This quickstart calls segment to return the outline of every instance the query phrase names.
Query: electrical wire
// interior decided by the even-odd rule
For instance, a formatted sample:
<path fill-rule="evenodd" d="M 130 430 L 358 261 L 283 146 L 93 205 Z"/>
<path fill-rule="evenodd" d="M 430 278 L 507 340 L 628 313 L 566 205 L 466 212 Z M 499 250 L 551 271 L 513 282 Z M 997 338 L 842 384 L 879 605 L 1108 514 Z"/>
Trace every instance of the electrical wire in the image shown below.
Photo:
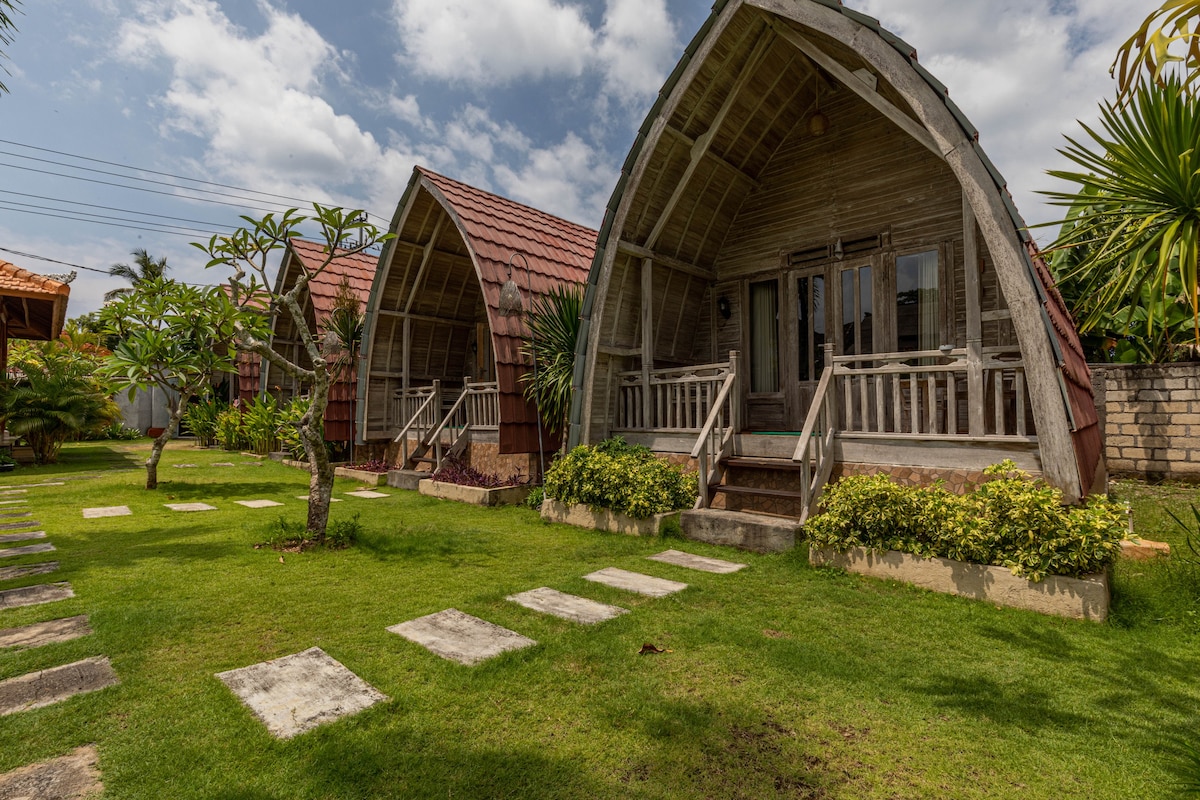
<path fill-rule="evenodd" d="M 180 222 L 187 222 L 217 228 L 225 228 L 230 226 L 219 223 L 191 219 L 168 215 L 158 214 L 97 204 L 14 191 L 0 189 L 0 194 L 7 194 L 52 202 L 86 207 L 164 219 Z"/>

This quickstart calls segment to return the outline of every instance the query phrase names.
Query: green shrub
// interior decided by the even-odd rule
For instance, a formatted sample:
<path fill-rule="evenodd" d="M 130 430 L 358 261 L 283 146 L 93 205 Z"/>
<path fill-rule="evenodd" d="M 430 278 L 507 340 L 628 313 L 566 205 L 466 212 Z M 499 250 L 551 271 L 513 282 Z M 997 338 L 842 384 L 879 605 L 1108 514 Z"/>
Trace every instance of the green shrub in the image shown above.
<path fill-rule="evenodd" d="M 843 550 L 860 547 L 1007 567 L 1015 574 L 1038 582 L 1048 575 L 1081 576 L 1103 570 L 1117 558 L 1125 531 L 1124 506 L 1102 497 L 1090 498 L 1084 506 L 1063 506 L 1061 491 L 1030 479 L 1009 460 L 984 470 L 992 479 L 969 494 L 958 496 L 940 487 L 900 487 L 885 476 L 851 476 L 829 487 L 823 502 L 824 512 L 806 523 L 805 532 L 812 544 Z"/>
<path fill-rule="evenodd" d="M 243 425 L 241 411 L 235 407 L 227 407 L 220 412 L 217 418 L 217 438 L 224 450 L 231 451 L 244 450 L 248 445 Z"/>
<path fill-rule="evenodd" d="M 268 547 L 275 550 L 297 552 L 323 545 L 327 549 L 345 549 L 355 544 L 365 531 L 359 519 L 359 515 L 355 514 L 353 518 L 346 520 L 330 520 L 327 525 L 323 543 L 319 542 L 307 531 L 305 523 L 301 521 L 290 521 L 282 516 L 266 526 L 266 537 L 263 543 L 257 547 Z"/>
<path fill-rule="evenodd" d="M 202 400 L 189 403 L 183 414 L 183 419 L 187 427 L 197 439 L 197 444 L 202 447 L 210 447 L 216 443 L 218 436 L 218 421 L 222 413 L 228 408 L 227 404 L 213 397 L 209 397 Z"/>
<path fill-rule="evenodd" d="M 626 444 L 619 436 L 594 446 L 580 445 L 559 460 L 547 471 L 544 483 L 546 496 L 568 504 L 584 504 L 594 509 L 604 508 L 623 513 L 635 518 L 645 518 L 656 514 L 692 507 L 697 491 L 696 475 L 657 457 L 646 447 Z"/>
<path fill-rule="evenodd" d="M 270 395 L 266 395 L 244 406 L 242 412 L 242 426 L 248 446 L 255 454 L 264 456 L 276 448 L 277 434 L 282 422 L 282 416 L 279 411 L 277 399 Z"/>
<path fill-rule="evenodd" d="M 308 397 L 295 397 L 286 404 L 280 411 L 276 433 L 280 448 L 296 460 L 303 460 L 308 458 L 299 433 L 299 423 L 301 418 L 308 409 L 309 401 Z"/>
<path fill-rule="evenodd" d="M 541 508 L 545 494 L 544 488 L 539 486 L 532 489 L 524 502 L 525 506 L 536 511 Z"/>

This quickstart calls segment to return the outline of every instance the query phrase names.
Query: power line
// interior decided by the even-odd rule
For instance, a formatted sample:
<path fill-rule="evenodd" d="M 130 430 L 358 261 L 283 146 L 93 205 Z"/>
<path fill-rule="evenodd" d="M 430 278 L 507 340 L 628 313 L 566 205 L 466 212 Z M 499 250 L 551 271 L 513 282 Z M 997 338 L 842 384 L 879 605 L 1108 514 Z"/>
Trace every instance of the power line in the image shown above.
<path fill-rule="evenodd" d="M 188 222 L 206 226 L 226 228 L 230 226 L 219 223 L 189 219 L 175 216 L 158 214 L 85 202 L 0 189 L 0 194 L 8 194 L 23 197 L 92 208 L 97 208 L 106 210 L 170 220 L 178 222 Z"/>
<path fill-rule="evenodd" d="M 196 234 L 180 232 L 115 222 L 107 222 L 82 218 L 76 215 L 65 215 L 48 213 L 17 208 L 7 208 L 0 204 L 0 210 L 74 221 L 149 232 L 182 236 L 194 238 Z"/>
<path fill-rule="evenodd" d="M 76 264 L 38 255 L 15 250 L 8 248 L 0 247 L 0 252 L 4 252 L 16 255 L 22 257 L 57 264 L 74 268 L 108 275 L 109 271 L 96 268 Z"/>
<path fill-rule="evenodd" d="M 151 225 L 159 228 L 164 232 L 175 232 L 169 229 L 175 229 L 180 232 L 186 232 L 190 234 L 211 235 L 211 230 L 199 229 L 167 223 L 162 223 L 132 219 L 125 217 L 106 215 L 42 205 L 0 199 L 0 210 L 6 210 L 19 211 L 26 208 L 61 212 L 74 215 L 67 219 L 79 217 L 83 221 L 93 221 L 81 218 L 90 217 L 102 220 L 111 220 Z M 13 208 L 9 206 L 18 206 L 23 208 Z"/>

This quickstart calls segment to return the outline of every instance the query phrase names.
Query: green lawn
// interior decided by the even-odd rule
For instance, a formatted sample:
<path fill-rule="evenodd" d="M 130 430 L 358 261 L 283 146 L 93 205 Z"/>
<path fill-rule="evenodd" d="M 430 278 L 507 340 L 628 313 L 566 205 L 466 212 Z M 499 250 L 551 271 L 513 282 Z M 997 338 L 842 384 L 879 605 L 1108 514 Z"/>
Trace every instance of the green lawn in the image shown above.
<path fill-rule="evenodd" d="M 1197 583 L 1177 568 L 1123 564 L 1116 570 L 1114 618 L 1105 625 L 1052 618 L 809 567 L 802 551 L 764 557 L 677 540 L 641 539 L 548 525 L 524 508 L 478 509 L 392 489 L 389 499 L 336 502 L 335 519 L 361 514 L 366 540 L 350 551 L 285 554 L 253 548 L 280 513 L 303 519 L 306 473 L 238 455 L 174 445 L 166 453 L 158 492 L 142 491 L 144 445 L 71 445 L 58 468 L 21 469 L 0 479 L 0 487 L 63 475 L 65 487 L 29 489 L 29 505 L 58 548 L 59 572 L 2 584 L 1 588 L 68 579 L 78 596 L 56 604 L 0 612 L 0 628 L 86 612 L 96 633 L 89 637 L 23 652 L 0 653 L 0 679 L 96 655 L 110 655 L 122 685 L 47 708 L 0 718 L 0 772 L 96 742 L 107 793 L 112 798 L 651 798 L 1138 798 L 1171 796 L 1173 739 L 1198 735 Z M 319 646 L 392 700 L 284 743 L 275 741 L 213 674 Z M 450 606 L 538 639 L 539 645 L 468 669 L 436 657 L 384 628 Z M 506 594 L 546 586 L 627 607 L 633 613 L 591 628 L 546 617 L 505 601 Z M 585 581 L 580 576 L 608 565 L 687 582 L 690 588 L 667 599 L 646 599 Z M 1181 509 L 1200 492 L 1121 485 L 1146 536 L 1182 543 L 1160 512 L 1164 496 Z M 667 547 L 749 563 L 733 575 L 702 574 L 644 559 Z M 129 504 L 135 516 L 83 521 L 82 506 Z M 209 501 L 221 510 L 190 514 L 169 512 L 163 502 Z M 245 510 L 233 499 L 278 499 L 284 509 Z M 636 655 L 646 641 L 671 650 L 659 656 Z M 335 497 L 354 487 L 339 479 Z M 205 466 L 232 459 L 235 469 Z"/>

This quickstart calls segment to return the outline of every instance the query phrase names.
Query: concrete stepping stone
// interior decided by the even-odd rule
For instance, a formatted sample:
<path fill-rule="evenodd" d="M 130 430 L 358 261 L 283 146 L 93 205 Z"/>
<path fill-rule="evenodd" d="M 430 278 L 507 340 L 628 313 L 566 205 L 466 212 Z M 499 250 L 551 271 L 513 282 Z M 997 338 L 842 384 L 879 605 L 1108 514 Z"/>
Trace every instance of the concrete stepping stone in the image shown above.
<path fill-rule="evenodd" d="M 193 464 L 187 463 L 189 464 L 175 464 L 173 468 L 197 468 L 198 466 L 197 464 Z"/>
<path fill-rule="evenodd" d="M 42 584 L 0 591 L 0 610 L 28 606 L 44 604 L 74 597 L 73 590 L 69 582 L 61 582 L 52 584 Z"/>
<path fill-rule="evenodd" d="M 384 498 L 389 496 L 391 494 L 368 490 L 359 490 L 344 493 L 349 496 L 366 499 Z"/>
<path fill-rule="evenodd" d="M 87 615 L 80 615 L 0 630 L 0 648 L 32 648 L 54 643 L 69 641 L 92 633 Z"/>
<path fill-rule="evenodd" d="M 23 528 L 38 526 L 42 524 L 40 521 L 30 519 L 14 522 L 0 524 L 0 530 L 13 530 Z"/>
<path fill-rule="evenodd" d="M 55 551 L 56 548 L 50 543 L 40 543 L 36 544 L 0 549 L 0 558 L 50 552 Z"/>
<path fill-rule="evenodd" d="M 84 660 L 23 675 L 0 682 L 0 716 L 26 711 L 51 705 L 81 694 L 96 691 L 118 684 L 119 680 L 107 657 L 93 657 Z"/>
<path fill-rule="evenodd" d="M 226 468 L 230 467 L 234 467 L 237 465 L 232 462 L 215 462 L 210 466 L 217 467 Z"/>
<path fill-rule="evenodd" d="M 729 574 L 745 568 L 746 564 L 704 557 L 672 549 L 646 557 L 649 559 L 690 569 L 719 574 Z"/>
<path fill-rule="evenodd" d="M 12 489 L 23 489 L 45 487 L 62 486 L 66 484 L 62 481 L 50 481 L 48 482 L 43 482 L 13 485 Z"/>
<path fill-rule="evenodd" d="M 623 614 L 628 613 L 627 609 L 601 603 L 585 598 L 565 593 L 547 587 L 543 587 L 507 597 L 506 599 L 530 609 L 582 624 L 592 624 L 612 619 Z"/>
<path fill-rule="evenodd" d="M 6 500 L 0 501 L 0 506 L 16 505 L 21 504 L 27 504 L 28 500 L 24 498 L 22 499 L 18 499 Z"/>
<path fill-rule="evenodd" d="M 26 494 L 28 490 L 24 489 L 9 489 L 5 490 L 0 490 L 0 496 L 9 496 L 19 494 Z"/>
<path fill-rule="evenodd" d="M 314 647 L 300 653 L 221 673 L 215 674 L 267 728 L 276 738 L 287 739 L 339 718 L 357 713 L 375 704 L 389 699 L 318 647 Z"/>
<path fill-rule="evenodd" d="M 688 584 L 659 578 L 616 568 L 606 568 L 584 576 L 584 579 L 612 587 L 653 597 L 661 597 L 669 595 L 687 588 Z"/>
<path fill-rule="evenodd" d="M 424 647 L 439 656 L 469 666 L 509 651 L 537 645 L 536 641 L 510 630 L 452 608 L 386 628 L 390 632 L 395 633 Z"/>
<path fill-rule="evenodd" d="M 46 574 L 56 571 L 59 566 L 59 562 L 54 561 L 37 564 L 0 568 L 0 581 L 14 580 L 25 577 Z"/>
<path fill-rule="evenodd" d="M 0 543 L 23 541 L 46 538 L 46 531 L 28 531 L 19 533 L 5 534 L 0 535 Z"/>
<path fill-rule="evenodd" d="M 242 506 L 250 508 L 262 508 L 283 506 L 283 504 L 275 501 L 263 499 L 257 500 L 239 500 L 234 502 Z"/>
<path fill-rule="evenodd" d="M 85 519 L 91 519 L 132 515 L 132 512 L 128 506 L 112 506 L 110 507 L 91 507 L 82 509 L 82 517 Z"/>
<path fill-rule="evenodd" d="M 32 516 L 33 511 L 2 511 L 0 514 L 0 518 L 19 518 Z"/>
<path fill-rule="evenodd" d="M 297 496 L 297 499 L 307 501 L 310 499 L 308 495 Z M 331 503 L 336 502 L 341 502 L 341 499 L 337 498 L 331 498 L 330 501 Z"/>
<path fill-rule="evenodd" d="M 26 766 L 0 775 L 0 800 L 81 800 L 98 797 L 103 791 L 96 747 L 90 745 L 78 748 L 65 756 Z"/>
<path fill-rule="evenodd" d="M 164 504 L 169 510 L 180 512 L 196 512 L 217 510 L 216 507 L 203 503 L 198 502 L 194 503 Z"/>

